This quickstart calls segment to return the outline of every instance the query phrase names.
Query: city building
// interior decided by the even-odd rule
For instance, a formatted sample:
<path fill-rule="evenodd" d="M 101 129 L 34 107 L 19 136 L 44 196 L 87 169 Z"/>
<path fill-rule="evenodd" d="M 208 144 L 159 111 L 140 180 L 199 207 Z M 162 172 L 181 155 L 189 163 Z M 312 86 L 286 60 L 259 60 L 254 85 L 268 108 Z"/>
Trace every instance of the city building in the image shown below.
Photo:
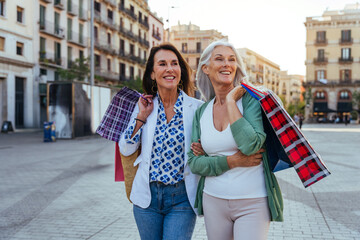
<path fill-rule="evenodd" d="M 304 76 L 302 75 L 290 75 L 285 71 L 281 71 L 280 73 L 279 94 L 281 97 L 282 95 L 284 99 L 286 104 L 295 104 L 300 102 L 304 100 L 303 97 L 302 92 L 304 91 L 302 85 L 304 80 Z"/>
<path fill-rule="evenodd" d="M 160 18 L 154 13 L 150 12 L 149 17 L 149 27 L 150 25 L 149 32 L 149 37 L 150 49 L 154 46 L 156 46 L 164 42 L 164 26 L 162 18 Z"/>
<path fill-rule="evenodd" d="M 180 50 L 182 54 L 192 69 L 196 71 L 202 51 L 211 43 L 216 40 L 225 39 L 227 40 L 227 36 L 223 35 L 218 31 L 213 29 L 209 30 L 201 30 L 199 26 L 189 23 L 188 25 L 184 24 L 180 24 L 179 21 L 178 25 L 172 26 L 170 31 L 169 40 L 176 48 Z"/>
<path fill-rule="evenodd" d="M 136 77 L 141 77 L 144 71 L 149 47 L 149 8 L 146 0 L 94 0 L 95 20 L 94 28 L 95 48 L 95 73 L 98 81 L 105 81 L 107 85 L 117 85 L 121 81 L 127 81 L 136 79 Z"/>
<path fill-rule="evenodd" d="M 245 65 L 246 71 L 249 77 L 250 82 L 255 85 L 261 85 L 271 90 L 276 94 L 279 95 L 280 73 L 280 66 L 257 53 L 247 48 L 241 48 L 237 50 L 239 54 L 242 58 Z"/>
<path fill-rule="evenodd" d="M 307 105 L 305 116 L 308 120 L 331 121 L 338 117 L 342 119 L 352 111 L 352 94 L 360 89 L 360 9 L 358 4 L 346 5 L 343 10 L 325 11 L 322 16 L 314 17 L 307 17 L 305 24 L 307 36 L 306 37 L 306 81 L 304 84 L 307 93 L 306 98 Z"/>
<path fill-rule="evenodd" d="M 34 74 L 33 68 L 37 60 L 34 51 L 34 46 L 33 42 L 34 34 L 33 28 L 36 23 L 34 20 L 33 5 L 33 1 L 11 0 L 0 0 L 0 125 L 5 121 L 10 121 L 15 128 L 33 127 L 39 119 L 34 111 L 34 107 L 38 102 L 34 94 L 37 91 L 35 82 L 36 78 Z"/>

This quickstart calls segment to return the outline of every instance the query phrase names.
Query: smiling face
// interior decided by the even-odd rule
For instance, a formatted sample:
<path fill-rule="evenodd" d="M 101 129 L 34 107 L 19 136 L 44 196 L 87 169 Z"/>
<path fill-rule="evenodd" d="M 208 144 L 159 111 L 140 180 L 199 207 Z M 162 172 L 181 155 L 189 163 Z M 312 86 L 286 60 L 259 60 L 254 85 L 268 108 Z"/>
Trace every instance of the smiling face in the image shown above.
<path fill-rule="evenodd" d="M 180 81 L 181 77 L 181 70 L 178 59 L 174 52 L 167 50 L 159 50 L 154 57 L 154 62 L 153 71 L 151 74 L 151 79 L 155 79 L 158 87 L 158 91 L 165 90 L 172 90 L 177 89 L 177 86 Z"/>
<path fill-rule="evenodd" d="M 214 48 L 214 49 L 211 55 L 210 60 L 208 65 L 203 65 L 202 68 L 203 72 L 208 75 L 209 78 L 213 85 L 224 85 L 233 84 L 236 73 L 237 66 L 237 62 L 235 54 L 231 48 L 226 46 L 218 46 Z"/>

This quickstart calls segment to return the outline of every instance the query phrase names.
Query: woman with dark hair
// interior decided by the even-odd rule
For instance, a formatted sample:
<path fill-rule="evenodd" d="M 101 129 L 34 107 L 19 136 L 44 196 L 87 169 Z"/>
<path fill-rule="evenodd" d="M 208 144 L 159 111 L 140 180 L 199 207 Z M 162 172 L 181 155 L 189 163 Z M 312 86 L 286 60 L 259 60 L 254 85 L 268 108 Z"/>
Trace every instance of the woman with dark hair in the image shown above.
<path fill-rule="evenodd" d="M 192 122 L 195 111 L 202 102 L 194 98 L 190 97 L 193 86 L 190 80 L 190 68 L 177 49 L 168 43 L 152 48 L 146 65 L 146 69 L 143 78 L 143 89 L 145 93 L 139 100 L 133 112 L 128 126 L 120 140 L 120 150 L 123 155 L 128 156 L 132 154 L 140 147 L 141 151 L 133 166 L 139 166 L 133 182 L 130 198 L 133 204 L 133 212 L 141 239 L 172 239 L 176 240 L 183 239 L 191 239 L 196 219 L 194 204 L 198 179 L 197 175 L 192 174 L 187 163 L 188 158 L 186 154 L 190 149 Z M 199 153 L 203 154 L 199 145 Z"/>
<path fill-rule="evenodd" d="M 241 239 L 256 240 L 266 240 L 270 221 L 283 221 L 283 205 L 281 192 L 275 176 L 270 170 L 266 150 L 264 145 L 266 137 L 263 127 L 260 104 L 240 86 L 240 82 L 246 80 L 246 73 L 241 59 L 233 45 L 224 41 L 218 41 L 209 45 L 201 55 L 197 73 L 197 82 L 199 90 L 206 101 L 196 112 L 194 118 L 192 136 L 192 141 L 197 142 L 200 138 L 202 147 L 206 154 L 202 155 L 193 146 L 189 154 L 189 165 L 193 173 L 201 175 L 199 183 L 195 205 L 198 209 L 200 215 L 204 214 L 206 228 L 208 239 L 237 240 Z"/>

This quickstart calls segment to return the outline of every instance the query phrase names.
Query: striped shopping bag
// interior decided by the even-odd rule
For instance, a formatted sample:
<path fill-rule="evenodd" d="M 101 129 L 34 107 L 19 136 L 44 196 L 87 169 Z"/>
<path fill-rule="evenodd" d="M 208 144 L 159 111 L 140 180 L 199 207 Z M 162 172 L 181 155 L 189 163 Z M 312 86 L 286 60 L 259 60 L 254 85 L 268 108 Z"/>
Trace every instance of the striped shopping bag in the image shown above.
<path fill-rule="evenodd" d="M 271 168 L 273 172 L 291 167 L 294 167 L 304 186 L 307 187 L 329 175 L 330 173 L 319 155 L 315 151 L 296 124 L 286 111 L 270 91 L 262 92 L 246 84 L 242 83 L 241 85 L 255 98 L 259 101 L 263 111 L 263 119 L 264 129 L 267 135 L 266 144 Z"/>

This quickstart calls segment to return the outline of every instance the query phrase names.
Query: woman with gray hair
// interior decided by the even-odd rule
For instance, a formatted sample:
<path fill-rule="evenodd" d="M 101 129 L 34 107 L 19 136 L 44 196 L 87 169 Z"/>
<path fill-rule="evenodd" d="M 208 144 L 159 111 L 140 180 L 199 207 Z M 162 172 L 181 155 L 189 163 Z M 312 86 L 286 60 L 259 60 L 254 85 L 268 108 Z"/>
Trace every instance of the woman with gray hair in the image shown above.
<path fill-rule="evenodd" d="M 193 143 L 200 141 L 205 155 L 198 154 L 202 151 L 196 145 L 192 146 L 189 155 L 189 165 L 193 173 L 201 176 L 198 186 L 195 204 L 200 215 L 204 215 L 208 239 L 244 239 L 255 240 L 266 239 L 270 221 L 283 221 L 283 204 L 281 192 L 275 176 L 270 170 L 266 150 L 265 142 L 266 136 L 263 127 L 261 111 L 259 103 L 239 85 L 247 78 L 242 61 L 233 45 L 225 41 L 218 41 L 209 45 L 202 54 L 197 73 L 197 84 L 202 96 L 206 102 L 196 112 L 193 122 L 192 139 Z"/>

